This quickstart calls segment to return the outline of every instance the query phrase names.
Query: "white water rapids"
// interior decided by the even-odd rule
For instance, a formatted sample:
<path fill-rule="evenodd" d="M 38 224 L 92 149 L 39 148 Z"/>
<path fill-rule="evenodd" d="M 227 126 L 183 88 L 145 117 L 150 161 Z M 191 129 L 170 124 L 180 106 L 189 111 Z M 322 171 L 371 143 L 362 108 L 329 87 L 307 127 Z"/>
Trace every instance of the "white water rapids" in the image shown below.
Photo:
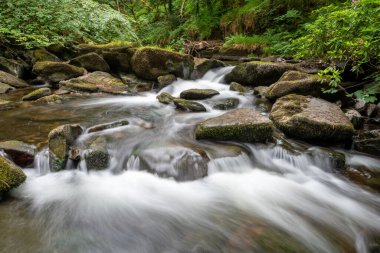
<path fill-rule="evenodd" d="M 230 67 L 207 73 L 203 79 L 195 81 L 180 80 L 162 90 L 176 96 L 183 90 L 191 88 L 209 88 L 217 90 L 222 94 L 201 102 L 209 110 L 204 113 L 177 113 L 172 105 L 167 106 L 158 103 L 154 92 L 143 93 L 134 97 L 115 97 L 86 100 L 79 105 L 81 109 L 105 106 L 111 111 L 128 110 L 130 125 L 104 131 L 98 134 L 116 136 L 114 141 L 106 145 L 112 157 L 109 170 L 99 172 L 88 171 L 82 162 L 77 170 L 67 170 L 56 173 L 48 173 L 48 164 L 46 150 L 40 152 L 33 169 L 27 169 L 28 179 L 23 185 L 13 192 L 14 196 L 24 201 L 31 216 L 41 233 L 43 245 L 36 252 L 79 253 L 223 252 L 288 253 L 310 252 L 321 253 L 344 253 L 348 252 L 367 253 L 374 236 L 380 235 L 380 196 L 351 182 L 335 172 L 332 164 L 323 151 L 315 147 L 306 148 L 308 152 L 292 153 L 278 144 L 247 144 L 196 142 L 193 136 L 194 125 L 204 119 L 220 115 L 223 111 L 212 109 L 212 102 L 219 99 L 235 97 L 241 101 L 239 107 L 253 107 L 255 98 L 251 95 L 244 95 L 229 90 L 229 86 L 219 82 Z M 177 182 L 170 178 L 161 178 L 140 169 L 140 161 L 134 154 L 139 150 L 156 150 L 156 162 L 163 168 L 170 168 L 172 159 L 167 159 L 165 155 L 176 156 L 184 147 L 188 149 L 194 146 L 204 149 L 210 159 L 208 163 L 208 177 L 188 182 Z M 346 162 L 351 165 L 369 165 L 372 169 L 380 170 L 380 160 L 346 151 Z M 5 252 L 29 252 L 14 245 Z M 83 134 L 79 141 L 84 142 L 95 134 Z M 234 156 L 231 147 L 243 149 Z M 149 115 L 141 115 L 141 111 L 149 111 Z"/>

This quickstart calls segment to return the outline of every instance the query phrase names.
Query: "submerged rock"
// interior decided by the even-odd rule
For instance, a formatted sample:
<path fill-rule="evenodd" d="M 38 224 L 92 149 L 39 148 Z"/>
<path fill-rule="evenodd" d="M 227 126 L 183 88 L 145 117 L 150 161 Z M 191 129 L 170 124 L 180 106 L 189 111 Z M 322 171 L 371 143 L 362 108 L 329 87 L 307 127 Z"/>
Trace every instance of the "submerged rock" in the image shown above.
<path fill-rule="evenodd" d="M 240 102 L 240 100 L 236 98 L 226 98 L 228 99 L 219 100 L 213 103 L 213 109 L 224 110 L 228 110 L 232 109 L 237 108 Z"/>
<path fill-rule="evenodd" d="M 122 80 L 128 87 L 128 91 L 133 92 L 141 92 L 153 90 L 152 89 L 154 85 L 154 82 L 150 81 L 147 81 L 137 77 L 136 75 L 132 74 L 120 74 L 120 76 Z"/>
<path fill-rule="evenodd" d="M 184 99 L 174 99 L 173 101 L 177 109 L 185 111 L 199 112 L 203 112 L 207 111 L 205 107 L 201 104 L 197 102 L 191 101 Z"/>
<path fill-rule="evenodd" d="M 85 159 L 87 170 L 102 170 L 107 168 L 109 164 L 110 156 L 107 149 L 107 145 L 106 141 L 104 137 L 100 136 L 93 141 L 88 150 L 85 151 L 84 159 Z"/>
<path fill-rule="evenodd" d="M 163 147 L 158 149 L 150 149 L 142 151 L 139 155 L 139 157 L 144 169 L 161 177 L 168 178 L 173 178 L 177 181 L 190 181 L 199 179 L 207 176 L 208 170 L 208 158 L 188 148 L 180 147 Z"/>
<path fill-rule="evenodd" d="M 292 94 L 279 98 L 273 106 L 270 117 L 278 128 L 288 135 L 307 140 L 341 141 L 348 140 L 352 137 L 354 130 L 353 126 L 349 120 L 339 107 L 322 99 L 293 94 Z"/>
<path fill-rule="evenodd" d="M 131 62 L 134 73 L 139 77 L 148 80 L 156 81 L 159 76 L 161 76 L 169 74 L 173 74 L 178 77 L 189 79 L 194 67 L 193 57 L 191 56 L 177 53 L 161 49 L 148 47 L 144 47 L 137 50 L 132 58 Z"/>
<path fill-rule="evenodd" d="M 275 82 L 287 71 L 291 70 L 295 70 L 295 66 L 291 64 L 283 63 L 264 62 L 256 61 L 251 61 L 253 62 L 244 63 L 237 66 L 228 74 L 225 76 L 225 80 L 227 83 L 236 82 L 248 86 L 252 86 L 269 85 Z"/>
<path fill-rule="evenodd" d="M 49 147 L 49 159 L 50 167 L 51 171 L 59 171 L 65 169 L 66 164 L 69 156 L 69 152 L 78 136 L 82 134 L 83 130 L 80 125 L 74 124 L 69 125 L 63 125 L 58 127 L 54 129 L 50 132 L 48 137 L 49 139 L 48 143 Z"/>
<path fill-rule="evenodd" d="M 191 75 L 191 79 L 195 80 L 198 79 L 202 78 L 208 71 L 215 68 L 226 67 L 227 65 L 223 62 L 219 60 L 213 59 L 199 58 L 195 58 L 194 61 L 195 64 L 194 69 Z"/>
<path fill-rule="evenodd" d="M 91 72 L 95 71 L 110 72 L 110 67 L 106 61 L 100 56 L 96 53 L 92 52 L 84 55 L 79 56 L 75 58 L 70 61 L 70 64 L 80 67 L 82 67 Z"/>
<path fill-rule="evenodd" d="M 22 80 L 6 72 L 0 70 L 0 83 L 6 84 L 13 87 L 17 88 L 21 88 L 28 87 L 29 85 L 29 84 Z"/>
<path fill-rule="evenodd" d="M 125 126 L 129 124 L 129 121 L 125 120 L 120 120 L 122 121 L 119 121 L 103 124 L 98 125 L 88 128 L 87 132 L 90 133 L 97 132 L 101 131 L 118 127 Z"/>
<path fill-rule="evenodd" d="M 171 96 L 170 94 L 166 92 L 163 92 L 161 93 L 156 97 L 160 103 L 167 104 L 168 104 L 172 103 L 175 98 L 176 97 Z"/>
<path fill-rule="evenodd" d="M 52 82 L 57 83 L 61 81 L 73 78 L 84 75 L 86 71 L 84 68 L 77 67 L 64 62 L 42 61 L 38 61 L 33 67 L 33 73 L 39 76 L 40 76 L 46 80 Z"/>
<path fill-rule="evenodd" d="M 364 131 L 360 132 L 359 135 L 354 137 L 354 148 L 359 151 L 367 153 L 374 155 L 380 156 L 380 129 L 375 129 L 377 130 Z"/>
<path fill-rule="evenodd" d="M 26 95 L 22 97 L 22 100 L 36 100 L 43 97 L 51 95 L 51 91 L 50 88 L 42 88 L 35 90 Z"/>
<path fill-rule="evenodd" d="M 33 145 L 28 144 L 20 141 L 14 140 L 10 141 L 8 141 L 0 142 L 0 150 L 4 150 L 4 151 L 12 160 L 16 165 L 23 167 L 30 165 L 34 162 L 34 158 L 36 153 L 36 147 Z"/>
<path fill-rule="evenodd" d="M 236 82 L 232 82 L 230 85 L 230 89 L 229 87 L 230 90 L 239 92 L 243 93 L 247 92 L 247 89 L 243 86 L 240 84 Z"/>
<path fill-rule="evenodd" d="M 223 141 L 255 142 L 263 142 L 271 138 L 273 133 L 272 122 L 257 111 L 253 109 L 243 108 L 245 109 L 237 109 L 226 113 L 218 117 L 209 119 L 198 124 L 196 128 L 195 133 L 197 139 L 209 139 Z"/>
<path fill-rule="evenodd" d="M 217 91 L 212 89 L 187 89 L 189 90 L 182 91 L 180 94 L 180 98 L 184 99 L 195 100 L 200 100 L 210 98 L 212 97 L 221 94 Z"/>
<path fill-rule="evenodd" d="M 3 94 L 8 92 L 14 89 L 13 87 L 7 84 L 3 83 L 0 82 L 0 94 Z"/>
<path fill-rule="evenodd" d="M 114 94 L 123 94 L 126 92 L 127 86 L 119 79 L 115 77 L 108 73 L 104 72 L 97 71 L 90 73 L 87 75 L 65 81 L 60 82 L 61 86 L 68 90 L 79 92 L 91 92 L 89 93 L 98 92 L 102 92 Z"/>
<path fill-rule="evenodd" d="M 167 74 L 169 75 L 159 76 L 157 80 L 158 80 L 159 88 L 162 88 L 167 86 L 170 85 L 178 79 L 173 75 L 171 74 Z"/>
<path fill-rule="evenodd" d="M 20 104 L 20 102 L 14 102 L 6 100 L 4 100 L 0 99 L 0 111 L 3 110 L 7 110 L 15 108 L 19 106 Z"/>
<path fill-rule="evenodd" d="M 0 192 L 5 192 L 17 187 L 23 183 L 26 179 L 26 176 L 22 170 L 22 169 L 4 157 L 0 156 Z"/>

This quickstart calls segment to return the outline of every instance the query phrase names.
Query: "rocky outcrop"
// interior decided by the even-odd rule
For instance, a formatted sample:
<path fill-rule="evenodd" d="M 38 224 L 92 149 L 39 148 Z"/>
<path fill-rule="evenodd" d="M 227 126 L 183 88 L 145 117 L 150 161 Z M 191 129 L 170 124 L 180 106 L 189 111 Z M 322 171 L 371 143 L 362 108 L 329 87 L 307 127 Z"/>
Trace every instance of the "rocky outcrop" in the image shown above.
<path fill-rule="evenodd" d="M 6 72 L 0 70 L 0 83 L 6 84 L 15 88 L 22 88 L 30 86 L 24 81 Z"/>
<path fill-rule="evenodd" d="M 253 109 L 243 108 L 245 109 L 237 109 L 226 113 L 218 117 L 209 119 L 197 125 L 195 133 L 197 139 L 207 139 L 223 141 L 257 142 L 263 142 L 271 138 L 273 133 L 272 126 L 272 122 L 257 111 Z"/>
<path fill-rule="evenodd" d="M 224 110 L 228 110 L 237 108 L 240 102 L 239 99 L 235 98 L 226 98 L 228 99 L 224 99 L 216 101 L 213 104 L 213 109 Z"/>
<path fill-rule="evenodd" d="M 184 99 L 195 100 L 200 100 L 210 98 L 212 97 L 221 94 L 217 91 L 212 89 L 187 89 L 189 90 L 182 91 L 180 94 L 180 98 Z"/>
<path fill-rule="evenodd" d="M 49 141 L 48 140 L 49 150 L 49 159 L 50 167 L 51 171 L 59 171 L 65 169 L 70 150 L 74 144 L 78 136 L 82 134 L 83 130 L 80 125 L 74 124 L 70 125 L 63 125 L 58 127 L 54 129 L 50 132 L 48 137 Z"/>
<path fill-rule="evenodd" d="M 322 99 L 293 94 L 291 94 L 278 99 L 273 106 L 271 112 L 270 117 L 278 128 L 288 135 L 307 140 L 342 141 L 350 139 L 354 132 L 353 126 L 349 120 L 339 107 Z"/>
<path fill-rule="evenodd" d="M 0 156 L 0 192 L 5 192 L 17 187 L 23 183 L 26 179 L 26 176 L 22 170 L 22 169 L 4 157 Z"/>
<path fill-rule="evenodd" d="M 22 97 L 22 100 L 36 100 L 43 97 L 51 95 L 51 91 L 50 88 L 42 88 L 35 90 L 26 95 Z"/>
<path fill-rule="evenodd" d="M 198 79 L 202 78 L 208 71 L 215 68 L 226 67 L 226 64 L 223 62 L 219 60 L 213 59 L 199 58 L 195 58 L 194 61 L 194 69 L 191 75 L 191 79 L 195 80 Z"/>
<path fill-rule="evenodd" d="M 158 80 L 159 89 L 160 88 L 162 88 L 167 86 L 170 85 L 178 79 L 173 75 L 171 74 L 167 74 L 169 75 L 159 76 L 157 80 Z"/>
<path fill-rule="evenodd" d="M 175 104 L 176 108 L 183 111 L 200 112 L 205 112 L 207 111 L 205 107 L 201 104 L 193 101 L 191 101 L 184 99 L 174 99 L 173 102 Z"/>
<path fill-rule="evenodd" d="M 104 72 L 97 71 L 90 73 L 87 75 L 65 81 L 61 81 L 59 84 L 66 89 L 71 91 L 80 92 L 90 92 L 88 93 L 101 92 L 115 94 L 125 94 L 127 87 L 120 79 L 113 77 L 111 74 Z"/>
<path fill-rule="evenodd" d="M 358 134 L 359 135 L 354 137 L 354 148 L 359 151 L 362 152 L 368 153 L 373 155 L 380 156 L 380 129 L 376 129 L 376 130 L 363 131 Z"/>
<path fill-rule="evenodd" d="M 12 141 L 8 141 L 0 142 L 0 150 L 3 150 L 12 160 L 16 165 L 23 167 L 33 164 L 35 155 L 36 153 L 36 147 L 33 145 L 28 144 L 20 141 L 14 140 L 10 140 Z"/>
<path fill-rule="evenodd" d="M 266 92 L 264 96 L 271 100 L 276 100 L 276 99 L 289 94 L 293 94 L 308 95 L 316 97 L 321 97 L 323 94 L 322 89 L 328 86 L 326 82 L 322 82 L 318 76 L 319 75 L 312 75 L 297 71 L 286 71 L 276 83 L 272 84 Z"/>
<path fill-rule="evenodd" d="M 168 104 L 172 103 L 175 98 L 176 97 L 171 96 L 170 94 L 166 92 L 163 92 L 161 93 L 156 97 L 160 103 L 167 104 Z"/>
<path fill-rule="evenodd" d="M 144 47 L 137 50 L 132 58 L 131 62 L 133 71 L 138 77 L 143 78 L 149 80 L 156 81 L 158 77 L 163 75 L 172 74 L 179 78 L 189 79 L 194 67 L 193 56 L 185 55 L 161 49 L 148 47 Z"/>
<path fill-rule="evenodd" d="M 70 61 L 70 64 L 80 67 L 82 67 L 91 72 L 95 71 L 110 72 L 110 68 L 107 62 L 100 56 L 96 53 L 92 52 L 84 55 L 79 56 L 75 58 Z"/>
<path fill-rule="evenodd" d="M 107 149 L 107 144 L 105 139 L 103 136 L 99 136 L 101 137 L 96 138 L 91 144 L 88 150 L 86 150 L 84 155 L 84 159 L 86 163 L 87 170 L 103 170 L 107 168 L 109 164 L 110 156 Z"/>
<path fill-rule="evenodd" d="M 243 86 L 240 84 L 236 82 L 232 82 L 230 85 L 230 88 L 228 88 L 232 91 L 236 91 L 242 93 L 248 92 L 247 91 L 247 89 Z"/>
<path fill-rule="evenodd" d="M 295 70 L 295 65 L 284 63 L 264 62 L 256 61 L 244 63 L 237 66 L 228 74 L 225 77 L 225 81 L 228 83 L 236 82 L 248 86 L 266 86 L 278 81 L 281 76 L 287 71 L 291 70 Z"/>
<path fill-rule="evenodd" d="M 64 62 L 42 61 L 38 61 L 33 67 L 33 73 L 43 78 L 44 79 L 49 82 L 57 83 L 61 81 L 73 78 L 84 75 L 86 71 L 84 68 L 77 67 Z"/>

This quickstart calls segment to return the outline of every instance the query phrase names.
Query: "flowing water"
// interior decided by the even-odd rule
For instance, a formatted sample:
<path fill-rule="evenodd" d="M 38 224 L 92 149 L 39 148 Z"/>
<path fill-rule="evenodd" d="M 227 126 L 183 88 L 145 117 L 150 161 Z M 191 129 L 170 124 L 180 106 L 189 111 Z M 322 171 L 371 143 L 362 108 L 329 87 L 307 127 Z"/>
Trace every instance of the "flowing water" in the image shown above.
<path fill-rule="evenodd" d="M 191 88 L 211 88 L 219 91 L 220 95 L 200 102 L 208 109 L 203 113 L 177 112 L 172 105 L 162 105 L 156 101 L 157 91 L 141 93 L 135 96 L 110 96 L 72 98 L 61 105 L 28 107 L 1 113 L 1 139 L 17 139 L 40 145 L 40 149 L 33 168 L 24 169 L 29 179 L 12 193 L 14 201 L 0 202 L 0 252 L 104 253 L 141 252 L 213 252 L 298 253 L 305 252 L 328 253 L 366 253 L 374 250 L 375 241 L 380 239 L 380 199 L 378 194 L 363 186 L 353 183 L 339 173 L 329 155 L 330 149 L 315 147 L 297 141 L 280 139 L 268 144 L 196 141 L 194 137 L 194 124 L 208 118 L 220 115 L 225 111 L 212 109 L 213 104 L 220 99 L 233 97 L 240 100 L 239 107 L 254 107 L 267 113 L 254 96 L 241 94 L 229 90 L 229 85 L 222 84 L 223 75 L 232 68 L 224 68 L 208 72 L 202 79 L 195 81 L 179 80 L 162 90 L 176 96 L 183 90 Z M 88 171 L 83 161 L 76 165 L 69 163 L 65 172 L 49 173 L 48 151 L 45 147 L 48 132 L 58 125 L 69 123 L 79 123 L 86 128 L 98 124 L 122 120 L 129 120 L 129 125 L 94 133 L 85 133 L 78 140 L 77 146 L 83 146 L 100 136 L 106 139 L 108 152 L 112 155 L 109 168 L 101 172 Z M 343 151 L 346 156 L 346 163 L 351 166 L 366 166 L 376 172 L 380 172 L 380 159 L 348 151 Z M 202 179 L 181 182 L 174 180 L 178 175 L 178 164 L 187 157 L 185 165 L 196 174 L 201 169 L 202 163 L 206 163 L 208 175 Z M 147 170 L 147 163 L 154 172 Z"/>

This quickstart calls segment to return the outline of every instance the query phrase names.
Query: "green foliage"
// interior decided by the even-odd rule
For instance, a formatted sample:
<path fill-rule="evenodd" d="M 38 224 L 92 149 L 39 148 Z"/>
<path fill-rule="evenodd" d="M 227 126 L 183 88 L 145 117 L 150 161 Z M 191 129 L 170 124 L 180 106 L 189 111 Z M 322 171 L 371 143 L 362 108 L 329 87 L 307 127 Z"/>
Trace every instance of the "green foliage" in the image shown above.
<path fill-rule="evenodd" d="M 69 41 L 106 43 L 115 40 L 123 40 L 136 41 L 137 37 L 132 28 L 128 19 L 123 15 L 113 9 L 108 5 L 97 3 L 91 0 L 19 0 L 15 1 L 11 0 L 3 0 L 0 4 L 0 41 L 4 41 L 19 44 L 29 48 L 39 46 L 45 46 L 56 43 L 64 43 Z"/>
<path fill-rule="evenodd" d="M 372 79 L 373 81 L 373 83 L 368 87 L 361 90 L 359 90 L 349 95 L 351 96 L 355 96 L 355 97 L 363 100 L 367 103 L 373 103 L 377 101 L 377 99 L 376 95 L 380 93 L 380 71 L 376 73 L 375 73 L 368 77 L 366 78 L 368 79 Z"/>
<path fill-rule="evenodd" d="M 341 75 L 342 71 L 338 69 L 334 66 L 335 67 L 329 67 L 319 72 L 318 75 L 321 80 L 321 82 L 329 82 L 329 89 L 322 89 L 324 93 L 332 94 L 337 92 L 340 85 L 342 81 L 342 79 Z"/>

